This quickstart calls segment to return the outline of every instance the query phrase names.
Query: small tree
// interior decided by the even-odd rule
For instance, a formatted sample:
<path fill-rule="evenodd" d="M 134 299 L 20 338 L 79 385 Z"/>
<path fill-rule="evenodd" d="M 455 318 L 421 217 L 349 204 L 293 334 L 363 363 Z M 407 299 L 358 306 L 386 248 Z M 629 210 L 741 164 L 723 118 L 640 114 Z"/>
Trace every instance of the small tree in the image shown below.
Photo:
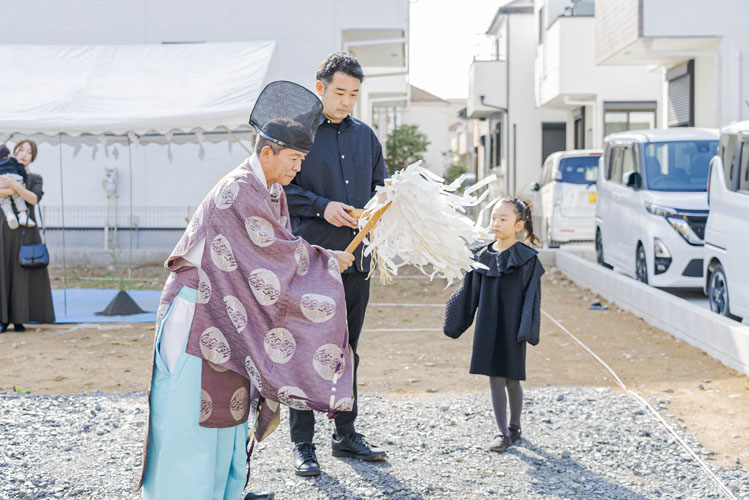
<path fill-rule="evenodd" d="M 423 155 L 430 143 L 425 134 L 421 133 L 416 125 L 400 125 L 392 130 L 388 137 L 386 142 L 387 156 L 386 163 L 388 171 L 391 175 L 410 164 L 423 159 Z"/>
<path fill-rule="evenodd" d="M 447 168 L 445 175 L 445 183 L 448 184 L 455 180 L 463 174 L 467 173 L 467 168 L 464 164 L 454 163 Z"/>

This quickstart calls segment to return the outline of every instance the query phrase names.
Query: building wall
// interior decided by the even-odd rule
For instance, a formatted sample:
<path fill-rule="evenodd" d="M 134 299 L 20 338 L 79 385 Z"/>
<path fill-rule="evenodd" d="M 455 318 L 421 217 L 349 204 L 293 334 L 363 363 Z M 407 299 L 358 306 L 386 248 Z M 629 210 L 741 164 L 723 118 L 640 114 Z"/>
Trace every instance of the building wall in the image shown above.
<path fill-rule="evenodd" d="M 450 161 L 449 154 L 446 158 L 443 154 L 451 150 L 449 128 L 450 105 L 446 103 L 416 102 L 411 102 L 407 109 L 403 109 L 402 118 L 404 124 L 417 125 L 420 131 L 426 135 L 430 143 L 424 157 L 424 166 L 438 175 L 443 175 Z"/>
<path fill-rule="evenodd" d="M 509 140 L 505 149 L 508 154 L 508 178 L 507 193 L 518 192 L 527 184 L 536 180 L 540 173 L 542 162 L 542 122 L 566 122 L 566 114 L 564 110 L 546 109 L 539 109 L 535 103 L 534 65 L 537 41 L 533 38 L 535 17 L 531 14 L 514 14 L 509 16 L 509 72 L 510 76 L 509 121 Z M 512 150 L 515 138 L 517 146 L 516 151 Z M 503 136 L 508 137 L 507 132 Z"/>
<path fill-rule="evenodd" d="M 718 116 L 717 110 L 714 103 L 715 95 L 715 62 L 712 57 L 706 56 L 694 58 L 695 71 L 694 86 L 695 90 L 694 103 L 695 127 L 719 128 L 721 124 L 716 122 L 721 122 L 725 119 Z"/>
<path fill-rule="evenodd" d="M 114 0 L 103 2 L 96 0 L 73 0 L 62 2 L 54 0 L 4 0 L 1 4 L 4 19 L 25 19 L 26 22 L 5 23 L 0 33 L 0 44 L 124 44 L 178 42 L 214 42 L 260 40 L 277 40 L 281 77 L 297 82 L 312 89 L 320 61 L 330 52 L 341 49 L 341 30 L 352 29 L 399 28 L 408 30 L 409 0 L 379 0 L 375 3 L 365 0 L 285 0 L 281 3 L 256 0 L 215 0 L 211 2 L 196 0 Z"/>
<path fill-rule="evenodd" d="M 639 35 L 639 4 L 642 0 L 596 0 L 595 5 L 596 14 L 595 39 L 596 62 L 600 63 L 616 52 L 636 41 Z M 681 20 L 682 16 L 673 16 Z"/>
<path fill-rule="evenodd" d="M 730 122 L 749 118 L 749 106 L 746 102 L 749 97 L 749 34 L 746 29 L 746 20 L 749 16 L 749 2 L 742 0 L 718 0 L 707 2 L 700 0 L 596 0 L 596 62 L 608 64 L 627 64 L 627 60 L 643 66 L 660 66 L 666 71 L 691 59 L 695 59 L 695 125 L 717 128 Z"/>
<path fill-rule="evenodd" d="M 695 51 L 695 125 L 703 127 L 720 127 L 732 121 L 749 118 L 749 107 L 745 102 L 749 97 L 749 36 L 746 29 L 746 21 L 749 17 L 749 2 L 738 0 L 716 0 L 708 2 L 697 0 L 643 0 L 643 36 L 657 38 L 714 37 L 716 41 L 710 46 L 680 47 L 681 52 Z M 685 15 L 674 16 L 674 12 L 689 13 Z M 700 57 L 699 52 L 707 54 Z M 715 64 L 719 67 L 716 73 Z"/>
<path fill-rule="evenodd" d="M 746 0 L 641 0 L 642 10 L 643 31 L 641 36 L 648 37 L 662 37 L 737 36 L 746 32 L 746 16 L 739 13 L 746 13 L 748 8 Z M 674 15 L 681 12 L 689 15 Z"/>

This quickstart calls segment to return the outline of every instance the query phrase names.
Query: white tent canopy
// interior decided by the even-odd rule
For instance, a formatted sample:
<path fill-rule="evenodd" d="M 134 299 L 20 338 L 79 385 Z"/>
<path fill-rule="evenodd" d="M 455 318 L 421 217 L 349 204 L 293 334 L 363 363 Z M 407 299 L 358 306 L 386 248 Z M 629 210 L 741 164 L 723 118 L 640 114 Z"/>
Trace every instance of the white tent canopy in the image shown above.
<path fill-rule="evenodd" d="M 252 107 L 263 86 L 276 77 L 277 59 L 275 41 L 226 43 L 70 46 L 66 45 L 0 45 L 0 59 L 5 69 L 0 80 L 0 136 L 45 134 L 50 135 L 111 134 L 122 135 L 132 132 L 138 135 L 149 133 L 168 134 L 178 131 L 229 129 L 246 128 Z"/>

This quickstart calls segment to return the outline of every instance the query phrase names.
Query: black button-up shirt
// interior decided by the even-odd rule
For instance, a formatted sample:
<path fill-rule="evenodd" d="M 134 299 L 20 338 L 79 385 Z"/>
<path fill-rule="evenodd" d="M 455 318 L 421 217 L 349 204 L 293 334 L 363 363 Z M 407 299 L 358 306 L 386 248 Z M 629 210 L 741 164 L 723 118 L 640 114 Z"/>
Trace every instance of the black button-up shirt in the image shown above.
<path fill-rule="evenodd" d="M 301 170 L 290 184 L 285 187 L 291 219 L 293 233 L 304 238 L 309 242 L 331 250 L 344 250 L 359 231 L 346 227 L 336 227 L 324 220 L 324 209 L 330 201 L 342 202 L 361 209 L 374 194 L 376 186 L 383 185 L 387 174 L 381 144 L 372 130 L 365 124 L 349 116 L 337 126 L 323 116 L 312 147 L 302 164 Z M 369 272 L 370 259 L 362 256 L 361 244 L 355 253 L 357 263 L 345 272 Z"/>

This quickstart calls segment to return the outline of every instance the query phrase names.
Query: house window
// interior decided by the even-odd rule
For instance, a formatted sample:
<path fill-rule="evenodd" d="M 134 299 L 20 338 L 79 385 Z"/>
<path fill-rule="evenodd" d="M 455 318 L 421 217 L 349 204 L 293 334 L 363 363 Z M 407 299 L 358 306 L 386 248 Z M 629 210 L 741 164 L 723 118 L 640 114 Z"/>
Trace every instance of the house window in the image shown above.
<path fill-rule="evenodd" d="M 553 153 L 559 151 L 564 151 L 566 148 L 566 123 L 542 123 L 542 160 L 545 161 L 548 156 Z"/>
<path fill-rule="evenodd" d="M 613 133 L 633 130 L 652 129 L 656 127 L 656 117 L 657 103 L 653 101 L 645 102 L 604 102 L 604 136 Z"/>
<path fill-rule="evenodd" d="M 691 60 L 685 64 L 672 69 L 667 73 L 668 89 L 668 127 L 690 127 L 694 126 L 694 60 Z"/>
<path fill-rule="evenodd" d="M 573 113 L 574 123 L 574 149 L 585 149 L 585 107 L 581 107 Z"/>

